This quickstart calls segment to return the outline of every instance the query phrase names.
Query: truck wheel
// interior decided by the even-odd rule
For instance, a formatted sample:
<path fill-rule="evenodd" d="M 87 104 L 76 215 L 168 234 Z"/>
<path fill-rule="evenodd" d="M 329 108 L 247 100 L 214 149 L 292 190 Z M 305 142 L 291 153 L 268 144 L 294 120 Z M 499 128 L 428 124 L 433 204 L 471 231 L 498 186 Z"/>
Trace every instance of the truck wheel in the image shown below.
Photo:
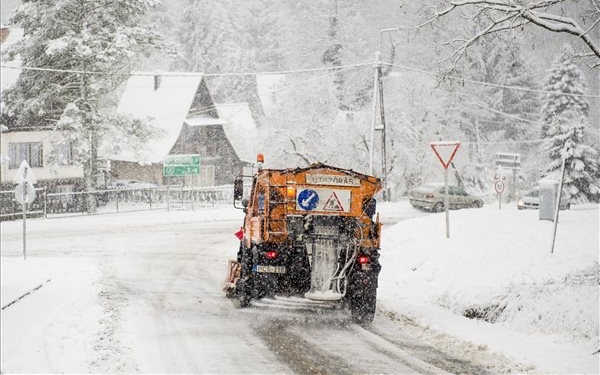
<path fill-rule="evenodd" d="M 238 298 L 240 302 L 240 307 L 244 308 L 250 305 L 250 302 L 252 298 L 253 283 L 252 276 L 252 253 L 245 248 L 241 248 L 240 253 L 241 273 L 240 278 L 237 283 L 236 288 L 238 292 Z"/>
<path fill-rule="evenodd" d="M 377 277 L 380 271 L 376 269 L 373 273 L 359 272 L 355 272 L 348 286 L 348 302 L 350 309 L 350 313 L 355 323 L 362 324 L 367 324 L 372 322 L 375 317 L 375 311 L 377 300 Z"/>
<path fill-rule="evenodd" d="M 377 297 L 377 292 L 375 288 L 367 287 L 365 290 L 355 291 L 354 296 L 350 300 L 350 312 L 352 316 L 352 320 L 356 323 L 361 324 L 365 324 L 372 323 L 375 316 L 375 312 Z"/>
<path fill-rule="evenodd" d="M 246 282 L 242 281 L 238 283 L 239 293 L 239 294 L 238 298 L 240 303 L 240 307 L 243 308 L 247 307 L 250 305 L 251 297 L 251 291 L 248 291 L 248 287 L 246 286 Z"/>
<path fill-rule="evenodd" d="M 439 202 L 434 205 L 433 210 L 435 212 L 440 212 L 444 211 L 444 204 L 441 202 Z"/>

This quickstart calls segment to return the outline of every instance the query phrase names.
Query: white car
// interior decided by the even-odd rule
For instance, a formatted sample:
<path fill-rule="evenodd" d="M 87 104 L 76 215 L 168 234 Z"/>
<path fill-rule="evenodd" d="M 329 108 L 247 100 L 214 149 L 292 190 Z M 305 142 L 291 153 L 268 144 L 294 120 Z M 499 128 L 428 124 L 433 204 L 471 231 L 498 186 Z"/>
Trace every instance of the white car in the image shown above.
<path fill-rule="evenodd" d="M 517 202 L 517 209 L 539 209 L 539 199 L 540 193 L 539 186 L 537 186 L 527 192 L 522 196 L 521 196 Z M 563 210 L 566 209 L 570 209 L 570 203 L 563 191 L 560 202 L 559 209 Z"/>

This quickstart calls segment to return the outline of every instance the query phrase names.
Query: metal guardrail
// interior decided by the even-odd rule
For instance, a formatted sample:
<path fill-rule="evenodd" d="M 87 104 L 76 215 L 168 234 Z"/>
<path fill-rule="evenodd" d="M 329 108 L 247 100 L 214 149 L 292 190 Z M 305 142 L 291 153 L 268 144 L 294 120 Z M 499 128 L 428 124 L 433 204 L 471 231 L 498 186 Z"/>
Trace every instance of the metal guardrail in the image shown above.
<path fill-rule="evenodd" d="M 126 212 L 159 209 L 176 209 L 208 207 L 220 203 L 233 202 L 233 185 L 226 185 L 214 187 L 185 187 L 181 185 L 171 185 L 148 188 L 129 188 L 60 193 L 48 193 L 46 188 L 36 188 L 36 197 L 32 203 L 28 205 L 27 217 L 43 217 L 47 218 L 89 214 L 87 210 L 86 200 L 90 194 L 94 196 L 96 204 L 96 214 Z M 22 217 L 22 206 L 16 202 L 13 191 L 0 191 L 0 220 L 13 220 Z"/>

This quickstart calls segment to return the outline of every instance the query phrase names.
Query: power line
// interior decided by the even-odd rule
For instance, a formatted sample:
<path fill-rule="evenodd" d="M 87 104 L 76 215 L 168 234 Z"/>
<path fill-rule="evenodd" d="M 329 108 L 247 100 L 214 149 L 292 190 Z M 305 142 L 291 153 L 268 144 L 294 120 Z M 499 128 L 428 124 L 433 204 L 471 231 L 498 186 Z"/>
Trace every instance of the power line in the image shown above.
<path fill-rule="evenodd" d="M 400 68 L 406 70 L 420 73 L 432 76 L 466 82 L 481 85 L 527 92 L 541 93 L 546 94 L 554 94 L 568 96 L 581 97 L 596 98 L 600 98 L 600 95 L 581 94 L 567 93 L 559 91 L 545 90 L 532 89 L 520 86 L 514 86 L 498 84 L 488 82 L 478 81 L 466 78 L 454 76 L 446 75 L 442 74 L 396 64 L 383 63 L 382 65 L 385 65 Z"/>
<path fill-rule="evenodd" d="M 525 140 L 517 141 L 513 140 L 505 141 L 478 141 L 480 142 L 474 141 L 461 141 L 461 144 L 531 144 L 540 143 L 544 141 L 544 139 L 535 139 L 531 140 Z"/>
<path fill-rule="evenodd" d="M 272 75 L 284 74 L 305 73 L 323 71 L 328 71 L 368 66 L 372 66 L 373 62 L 364 62 L 366 63 L 349 64 L 340 66 L 312 68 L 299 69 L 276 71 L 250 72 L 237 72 L 215 73 L 187 72 L 167 72 L 163 71 L 149 72 L 133 72 L 129 73 L 105 72 L 78 70 L 66 69 L 44 68 L 38 67 L 19 66 L 0 64 L 2 68 L 21 70 L 26 70 L 52 72 L 60 73 L 81 74 L 108 76 L 158 76 L 181 77 L 201 76 L 208 77 L 241 76 Z"/>
<path fill-rule="evenodd" d="M 61 73 L 82 74 L 113 76 L 163 76 L 176 77 L 199 76 L 209 77 L 242 76 L 273 75 L 286 74 L 305 73 L 323 71 L 334 71 L 342 69 L 363 67 L 368 66 L 373 66 L 373 62 L 366 62 L 362 63 L 350 64 L 340 66 L 298 69 L 275 71 L 251 72 L 202 73 L 200 72 L 167 72 L 163 71 L 149 72 L 133 72 L 129 73 L 107 72 L 47 68 L 9 65 L 0 64 L 2 68 L 22 70 L 29 70 Z M 559 91 L 532 89 L 526 87 L 506 85 L 474 80 L 462 77 L 452 76 L 397 64 L 381 63 L 385 65 L 437 77 L 444 78 L 481 85 L 520 91 L 547 94 L 554 94 L 568 96 L 594 98 L 600 98 L 600 95 L 581 94 L 567 93 Z"/>

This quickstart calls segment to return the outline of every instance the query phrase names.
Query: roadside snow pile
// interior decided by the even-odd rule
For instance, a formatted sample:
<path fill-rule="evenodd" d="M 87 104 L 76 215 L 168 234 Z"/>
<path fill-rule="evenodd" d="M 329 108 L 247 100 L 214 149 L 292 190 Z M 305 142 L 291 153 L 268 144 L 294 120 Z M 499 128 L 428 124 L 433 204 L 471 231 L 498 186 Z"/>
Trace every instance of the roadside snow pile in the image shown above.
<path fill-rule="evenodd" d="M 491 296 L 482 296 L 478 298 L 488 300 L 487 304 L 481 305 L 469 305 L 469 300 L 459 301 L 448 300 L 446 296 L 442 297 L 438 300 L 439 305 L 471 319 L 480 319 L 490 323 L 498 323 L 523 332 L 531 334 L 541 333 L 547 335 L 560 335 L 566 342 L 581 340 L 588 341 L 590 353 L 596 351 L 597 337 L 593 334 L 598 332 L 598 298 L 588 298 L 598 294 L 598 266 L 572 273 L 559 280 L 550 279 L 541 283 L 523 284 L 510 284 L 502 294 Z"/>
<path fill-rule="evenodd" d="M 538 211 L 518 211 L 513 206 L 499 210 L 491 204 L 482 209 L 451 211 L 450 216 L 450 238 L 445 238 L 445 214 L 433 214 L 401 222 L 384 230 L 382 238 L 382 266 L 379 293 L 382 308 L 386 310 L 399 312 L 430 326 L 451 331 L 458 321 L 442 312 L 447 311 L 462 319 L 454 333 L 461 338 L 488 345 L 493 349 L 500 350 L 516 358 L 534 363 L 538 371 L 563 372 L 598 372 L 598 357 L 591 354 L 598 350 L 599 288 L 598 272 L 599 230 L 599 211 L 597 205 L 580 206 L 568 211 L 561 211 L 554 254 L 550 254 L 553 226 L 551 221 L 540 221 Z M 563 368 L 558 357 L 556 363 L 541 360 L 528 350 L 528 343 L 520 340 L 520 334 L 543 340 L 544 343 L 569 346 L 578 358 L 563 353 Z M 514 333 L 511 337 L 518 341 L 510 344 L 489 337 L 487 323 Z"/>
<path fill-rule="evenodd" d="M 570 341 L 584 340 L 590 343 L 590 354 L 598 349 L 598 287 L 599 283 L 598 272 L 598 266 L 569 274 L 559 280 L 549 280 L 541 284 L 536 284 L 520 286 L 510 286 L 502 304 L 503 310 L 497 321 L 527 333 L 542 333 L 548 335 L 558 334 Z"/>

